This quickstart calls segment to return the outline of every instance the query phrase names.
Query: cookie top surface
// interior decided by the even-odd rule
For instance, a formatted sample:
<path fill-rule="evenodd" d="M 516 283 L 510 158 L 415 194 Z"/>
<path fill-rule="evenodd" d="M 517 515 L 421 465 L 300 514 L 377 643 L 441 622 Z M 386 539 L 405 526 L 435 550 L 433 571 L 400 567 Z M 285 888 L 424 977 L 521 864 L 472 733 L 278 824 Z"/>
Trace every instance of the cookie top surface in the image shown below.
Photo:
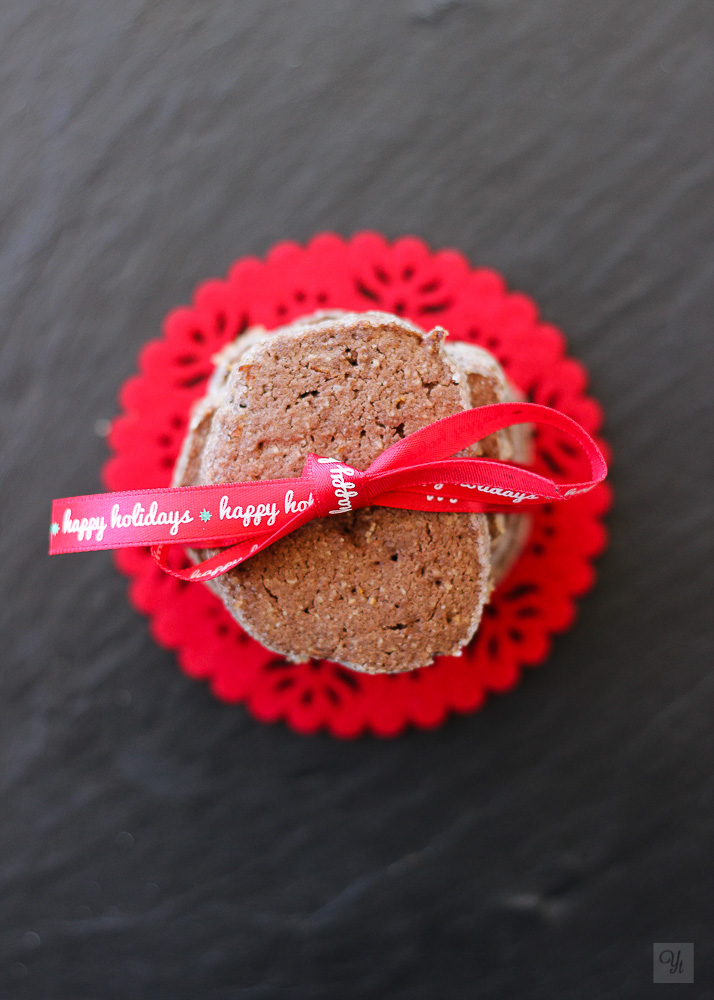
<path fill-rule="evenodd" d="M 427 333 L 402 319 L 383 313 L 318 314 L 272 332 L 250 330 L 221 353 L 206 397 L 197 405 L 174 477 L 175 486 L 298 476 L 309 452 L 332 457 L 363 469 L 387 447 L 417 429 L 472 405 L 467 373 L 446 353 L 440 328 Z M 292 659 L 325 658 L 368 672 L 395 672 L 429 664 L 435 655 L 455 653 L 474 635 L 489 591 L 490 541 L 488 521 L 484 515 L 438 514 L 373 507 L 311 522 L 213 582 L 214 589 L 244 628 L 264 645 Z"/>
<path fill-rule="evenodd" d="M 220 391 L 221 402 L 214 416 L 201 461 L 201 481 L 214 482 L 299 475 L 309 451 L 364 468 L 391 444 L 420 427 L 469 406 L 468 391 L 456 366 L 450 362 L 442 347 L 444 332 L 438 328 L 425 336 L 417 327 L 383 313 L 367 313 L 320 319 L 314 323 L 300 322 L 267 335 L 257 336 L 230 362 Z"/>

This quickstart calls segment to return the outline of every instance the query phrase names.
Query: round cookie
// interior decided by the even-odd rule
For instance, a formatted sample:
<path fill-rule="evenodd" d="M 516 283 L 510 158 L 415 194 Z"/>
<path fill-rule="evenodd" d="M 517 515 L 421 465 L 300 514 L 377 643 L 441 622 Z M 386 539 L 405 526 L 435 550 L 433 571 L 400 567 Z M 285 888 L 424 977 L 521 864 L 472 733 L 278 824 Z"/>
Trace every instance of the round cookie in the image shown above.
<path fill-rule="evenodd" d="M 490 355 L 461 359 L 443 345 L 444 331 L 438 328 L 426 334 L 414 325 L 387 313 L 319 313 L 274 331 L 250 330 L 221 352 L 206 396 L 197 404 L 174 475 L 174 486 L 299 476 L 309 451 L 364 468 L 389 445 L 427 424 L 471 406 L 477 383 L 495 379 L 490 392 L 497 397 L 506 383 Z M 367 672 L 396 672 L 426 665 L 437 655 L 457 653 L 474 635 L 491 588 L 491 548 L 508 535 L 507 526 L 486 515 L 440 514 L 373 507 L 311 522 L 211 583 L 232 615 L 262 644 L 294 660 L 323 657 Z M 466 451 L 507 458 L 508 436 Z"/>

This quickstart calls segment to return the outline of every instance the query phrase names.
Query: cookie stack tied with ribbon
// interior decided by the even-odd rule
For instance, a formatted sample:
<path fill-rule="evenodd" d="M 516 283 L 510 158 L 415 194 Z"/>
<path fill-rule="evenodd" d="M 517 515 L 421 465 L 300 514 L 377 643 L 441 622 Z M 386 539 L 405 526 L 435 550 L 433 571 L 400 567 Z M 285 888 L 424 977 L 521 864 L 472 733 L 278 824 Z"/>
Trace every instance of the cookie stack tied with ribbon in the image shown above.
<path fill-rule="evenodd" d="M 174 487 L 299 477 L 309 453 L 328 456 L 361 470 L 397 441 L 440 419 L 472 408 L 518 398 L 495 359 L 486 350 L 463 343 L 445 343 L 446 331 L 438 327 L 428 332 L 389 313 L 319 312 L 273 331 L 251 328 L 220 352 L 206 395 L 196 404 L 173 478 Z M 349 489 L 336 489 L 342 514 L 314 519 L 209 583 L 239 624 L 263 645 L 298 663 L 310 658 L 327 659 L 368 673 L 395 673 L 428 665 L 439 655 L 457 654 L 474 636 L 493 588 L 518 554 L 528 530 L 529 516 L 498 513 L 450 513 L 442 509 L 435 483 L 434 512 L 372 506 L 351 510 Z M 459 454 L 523 463 L 531 458 L 528 426 L 521 424 L 492 434 Z M 192 551 L 196 560 L 212 556 L 213 551 Z"/>

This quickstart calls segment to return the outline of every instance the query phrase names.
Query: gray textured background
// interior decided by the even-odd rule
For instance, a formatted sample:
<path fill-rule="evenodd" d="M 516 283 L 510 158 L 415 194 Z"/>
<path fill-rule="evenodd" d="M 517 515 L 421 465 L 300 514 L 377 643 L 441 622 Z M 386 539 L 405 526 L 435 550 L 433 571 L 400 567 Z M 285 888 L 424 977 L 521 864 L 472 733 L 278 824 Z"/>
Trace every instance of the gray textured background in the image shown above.
<path fill-rule="evenodd" d="M 652 996 L 652 942 L 695 942 L 695 983 L 676 996 L 710 998 L 714 989 L 712 746 L 712 279 L 713 275 L 712 6 L 705 0 L 532 0 L 295 2 L 186 0 L 4 0 L 0 13 L 0 526 L 2 660 L 0 687 L 0 996 L 31 1000 L 250 998 L 635 998 Z M 107 553 L 47 560 L 46 533 L 50 498 L 97 490 L 105 448 L 94 423 L 116 413 L 116 391 L 166 312 L 237 257 L 328 228 L 348 235 L 366 226 L 458 248 L 538 299 L 546 318 L 562 326 L 607 412 L 617 506 L 611 518 L 612 543 L 575 627 L 516 691 L 434 733 L 345 744 L 262 726 L 180 675 L 171 656 L 154 645 Z"/>

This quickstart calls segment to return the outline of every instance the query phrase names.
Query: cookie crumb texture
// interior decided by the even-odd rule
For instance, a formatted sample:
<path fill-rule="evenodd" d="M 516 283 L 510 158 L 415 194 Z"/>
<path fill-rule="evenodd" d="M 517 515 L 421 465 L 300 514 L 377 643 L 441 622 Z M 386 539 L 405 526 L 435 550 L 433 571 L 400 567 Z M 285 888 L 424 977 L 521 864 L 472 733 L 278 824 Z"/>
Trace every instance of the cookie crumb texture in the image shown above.
<path fill-rule="evenodd" d="M 387 447 L 421 427 L 466 408 L 506 398 L 510 391 L 494 358 L 478 348 L 443 344 L 445 331 L 437 328 L 428 333 L 390 313 L 318 313 L 273 331 L 252 328 L 220 353 L 206 396 L 196 405 L 174 476 L 174 486 L 299 476 L 309 451 L 364 468 Z M 473 637 L 494 582 L 494 568 L 511 562 L 523 538 L 515 517 L 431 513 L 374 507 L 311 522 L 210 584 L 235 619 L 260 643 L 292 660 L 328 659 L 365 672 L 399 672 L 427 665 L 438 655 L 456 653 Z M 464 453 L 523 459 L 524 440 L 503 432 Z"/>

